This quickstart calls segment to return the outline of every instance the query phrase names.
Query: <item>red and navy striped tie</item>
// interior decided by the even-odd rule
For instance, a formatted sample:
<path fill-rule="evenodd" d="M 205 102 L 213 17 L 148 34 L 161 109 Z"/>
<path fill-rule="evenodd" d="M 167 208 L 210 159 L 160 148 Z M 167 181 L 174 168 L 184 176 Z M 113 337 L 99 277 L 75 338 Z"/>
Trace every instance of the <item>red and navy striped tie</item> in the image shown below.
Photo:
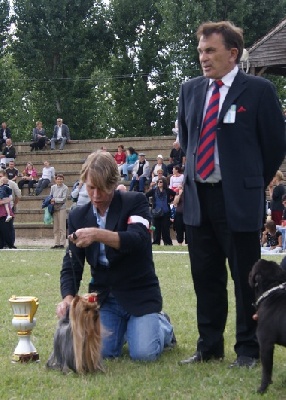
<path fill-rule="evenodd" d="M 197 173 L 203 181 L 205 180 L 213 173 L 215 164 L 214 163 L 214 155 L 215 143 L 217 127 L 217 120 L 219 109 L 219 103 L 220 95 L 219 90 L 223 83 L 221 80 L 218 80 L 213 82 L 214 87 L 212 93 L 206 112 L 200 137 L 199 145 L 197 155 Z"/>

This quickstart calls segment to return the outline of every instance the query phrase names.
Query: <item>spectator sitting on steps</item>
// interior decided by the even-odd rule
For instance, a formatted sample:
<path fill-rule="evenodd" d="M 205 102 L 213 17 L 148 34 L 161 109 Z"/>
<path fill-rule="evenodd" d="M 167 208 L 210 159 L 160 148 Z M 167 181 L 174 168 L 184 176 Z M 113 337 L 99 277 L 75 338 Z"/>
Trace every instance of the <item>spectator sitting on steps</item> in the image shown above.
<path fill-rule="evenodd" d="M 38 182 L 36 186 L 35 193 L 37 197 L 45 188 L 47 188 L 54 178 L 55 176 L 55 168 L 51 166 L 50 165 L 49 161 L 44 161 L 44 166 L 42 170 L 42 175 Z"/>
<path fill-rule="evenodd" d="M 124 146 L 119 144 L 117 152 L 115 153 L 114 158 L 116 162 L 118 167 L 118 171 L 120 175 L 121 175 L 124 163 L 126 162 L 126 154 L 124 150 Z"/>
<path fill-rule="evenodd" d="M 153 165 L 152 169 L 151 170 L 151 179 L 152 179 L 158 175 L 158 170 L 163 170 L 163 174 L 166 178 L 168 174 L 167 166 L 164 164 L 163 159 L 163 157 L 160 153 L 157 157 L 157 163 Z"/>
<path fill-rule="evenodd" d="M 123 178 L 121 179 L 125 180 L 128 180 L 128 173 L 131 172 L 132 172 L 134 165 L 138 158 L 138 154 L 133 147 L 128 147 L 127 151 L 126 152 L 126 161 L 123 165 L 122 172 Z"/>
<path fill-rule="evenodd" d="M 11 132 L 9 128 L 7 126 L 6 122 L 2 122 L 1 128 L 0 131 L 0 149 L 2 152 L 2 148 L 5 143 L 6 143 L 6 139 L 10 138 L 11 140 Z"/>
<path fill-rule="evenodd" d="M 71 195 L 73 202 L 76 203 L 76 206 L 80 206 L 88 203 L 89 201 L 90 203 L 90 198 L 89 198 L 85 183 L 81 181 L 78 181 L 78 184 L 74 186 L 73 191 L 72 189 Z"/>
<path fill-rule="evenodd" d="M 31 151 L 36 150 L 40 150 L 44 149 L 48 140 L 47 136 L 46 138 L 46 133 L 42 126 L 42 122 L 41 121 L 37 121 L 36 124 L 36 128 L 33 129 L 32 139 L 32 143 L 30 144 L 31 150 Z"/>
<path fill-rule="evenodd" d="M 7 140 L 6 138 L 6 145 L 2 153 L 1 161 L 2 167 L 3 168 L 5 169 L 7 164 L 11 161 L 15 161 L 14 160 L 16 157 L 16 150 L 12 143 L 12 141 L 9 137 Z"/>
<path fill-rule="evenodd" d="M 170 155 L 169 164 L 167 165 L 168 173 L 172 175 L 173 167 L 178 165 L 182 168 L 180 169 L 184 169 L 185 161 L 185 154 L 183 150 L 181 149 L 180 144 L 180 143 L 176 141 L 176 142 L 173 143 L 173 148 L 170 153 Z"/>
<path fill-rule="evenodd" d="M 57 120 L 57 125 L 54 126 L 54 130 L 53 135 L 51 139 L 51 150 L 55 150 L 55 143 L 56 143 L 60 142 L 60 145 L 59 150 L 63 150 L 65 144 L 70 142 L 70 134 L 69 129 L 67 125 L 63 124 L 63 120 L 59 117 Z"/>
<path fill-rule="evenodd" d="M 22 178 L 19 182 L 18 185 L 21 191 L 23 187 L 26 183 L 28 186 L 29 196 L 33 196 L 34 194 L 33 187 L 34 189 L 34 184 L 36 184 L 38 175 L 36 170 L 31 162 L 28 162 L 22 174 Z"/>
<path fill-rule="evenodd" d="M 139 160 L 136 161 L 133 168 L 133 176 L 130 185 L 129 191 L 133 191 L 133 190 L 137 185 L 139 186 L 138 190 L 140 191 L 138 192 L 144 192 L 145 184 L 146 181 L 150 174 L 150 170 L 149 163 L 145 158 L 145 154 L 143 153 L 139 153 Z"/>
<path fill-rule="evenodd" d="M 19 174 L 19 172 L 17 168 L 15 168 L 15 162 L 13 161 L 9 161 L 9 164 L 7 169 L 6 167 L 6 172 L 8 179 L 14 181 L 15 183 Z"/>

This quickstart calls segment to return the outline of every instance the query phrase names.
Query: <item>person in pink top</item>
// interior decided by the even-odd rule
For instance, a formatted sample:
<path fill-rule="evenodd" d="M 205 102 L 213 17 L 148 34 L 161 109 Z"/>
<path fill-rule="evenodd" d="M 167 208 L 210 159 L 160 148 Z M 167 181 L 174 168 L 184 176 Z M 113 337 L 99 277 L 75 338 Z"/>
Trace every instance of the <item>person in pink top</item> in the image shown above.
<path fill-rule="evenodd" d="M 31 197 L 34 193 L 34 189 L 33 191 L 34 186 L 37 182 L 38 175 L 36 170 L 31 162 L 28 162 L 22 174 L 22 178 L 18 183 L 19 190 L 20 188 L 21 190 L 26 183 L 28 186 L 29 194 Z"/>
<path fill-rule="evenodd" d="M 123 165 L 126 161 L 126 154 L 124 150 L 124 146 L 123 145 L 119 145 L 118 147 L 118 151 L 115 153 L 114 158 L 118 166 L 118 171 L 121 176 Z"/>

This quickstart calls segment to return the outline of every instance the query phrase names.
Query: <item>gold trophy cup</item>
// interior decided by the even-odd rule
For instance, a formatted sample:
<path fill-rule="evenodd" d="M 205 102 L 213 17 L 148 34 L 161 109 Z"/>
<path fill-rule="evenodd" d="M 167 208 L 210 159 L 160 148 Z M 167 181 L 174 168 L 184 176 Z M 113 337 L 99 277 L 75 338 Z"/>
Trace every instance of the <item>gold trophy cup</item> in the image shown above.
<path fill-rule="evenodd" d="M 18 344 L 15 349 L 14 353 L 12 357 L 12 362 L 18 362 L 39 361 L 39 355 L 36 350 L 36 349 L 32 343 L 30 338 L 32 330 L 36 324 L 36 320 L 34 317 L 35 314 L 39 305 L 38 298 L 31 296 L 17 296 L 13 295 L 9 300 L 12 307 L 14 316 L 12 320 L 12 324 L 17 332 L 19 340 Z"/>

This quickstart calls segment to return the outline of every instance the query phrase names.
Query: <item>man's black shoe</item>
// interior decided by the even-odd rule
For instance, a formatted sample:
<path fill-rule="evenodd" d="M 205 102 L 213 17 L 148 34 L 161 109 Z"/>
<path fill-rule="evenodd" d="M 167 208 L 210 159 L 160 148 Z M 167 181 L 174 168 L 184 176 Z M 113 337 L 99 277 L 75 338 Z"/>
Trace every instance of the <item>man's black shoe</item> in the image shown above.
<path fill-rule="evenodd" d="M 65 248 L 64 245 L 59 245 L 58 248 L 64 249 Z"/>
<path fill-rule="evenodd" d="M 186 359 L 179 361 L 179 365 L 192 364 L 193 364 L 210 361 L 211 360 L 219 360 L 221 361 L 224 357 L 224 355 L 203 355 L 201 352 L 197 351 L 190 357 Z"/>
<path fill-rule="evenodd" d="M 232 363 L 229 366 L 229 368 L 239 367 L 243 367 L 252 368 L 256 366 L 258 362 L 258 359 L 256 358 L 251 357 L 247 356 L 238 356 L 236 360 Z"/>
<path fill-rule="evenodd" d="M 59 247 L 59 245 L 55 245 L 50 248 L 52 249 L 58 249 Z"/>

